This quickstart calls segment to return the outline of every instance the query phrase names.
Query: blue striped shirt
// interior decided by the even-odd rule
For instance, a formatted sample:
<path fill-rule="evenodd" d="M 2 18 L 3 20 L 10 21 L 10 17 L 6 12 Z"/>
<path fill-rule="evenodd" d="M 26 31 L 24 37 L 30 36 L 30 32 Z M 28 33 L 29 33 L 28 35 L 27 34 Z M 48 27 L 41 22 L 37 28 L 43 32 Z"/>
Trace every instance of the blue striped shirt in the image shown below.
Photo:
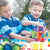
<path fill-rule="evenodd" d="M 25 15 L 22 21 L 26 20 L 29 21 L 34 21 L 38 22 L 42 25 L 40 26 L 44 26 L 45 28 L 45 24 L 44 20 L 43 20 L 39 18 L 36 20 L 34 19 L 36 18 L 34 18 L 30 15 Z M 24 26 L 24 29 L 28 31 L 33 31 L 34 25 L 27 25 L 29 26 Z"/>
<path fill-rule="evenodd" d="M 34 21 L 39 22 L 41 25 L 42 26 L 46 27 L 45 24 L 44 20 L 43 20 L 39 18 L 36 20 L 34 19 L 36 18 L 34 18 L 30 15 L 25 15 L 23 19 L 22 20 L 22 21 L 26 20 L 29 21 Z M 23 26 L 26 31 L 30 31 L 30 32 L 34 30 L 32 29 L 36 26 L 32 25 L 27 25 L 29 26 Z M 45 34 L 45 37 L 49 36 L 48 35 L 47 31 Z M 31 38 L 32 38 L 32 37 L 31 36 Z"/>
<path fill-rule="evenodd" d="M 6 35 L 7 36 L 12 32 L 15 34 L 20 34 L 21 31 L 24 30 L 18 18 L 14 17 L 11 16 L 12 20 L 2 17 L 1 16 L 0 25 L 0 29 L 1 33 L 0 34 Z"/>

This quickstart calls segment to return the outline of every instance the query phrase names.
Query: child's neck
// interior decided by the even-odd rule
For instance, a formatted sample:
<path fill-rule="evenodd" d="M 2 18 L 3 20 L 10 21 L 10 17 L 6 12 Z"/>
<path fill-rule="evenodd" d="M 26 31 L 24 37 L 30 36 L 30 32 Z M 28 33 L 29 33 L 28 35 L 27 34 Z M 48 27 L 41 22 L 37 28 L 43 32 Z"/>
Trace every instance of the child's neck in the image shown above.
<path fill-rule="evenodd" d="M 37 18 L 34 19 L 37 20 Z"/>
<path fill-rule="evenodd" d="M 12 20 L 12 18 L 8 18 L 11 20 Z"/>
<path fill-rule="evenodd" d="M 33 15 L 32 18 L 34 18 L 36 20 L 39 18 L 35 18 Z"/>

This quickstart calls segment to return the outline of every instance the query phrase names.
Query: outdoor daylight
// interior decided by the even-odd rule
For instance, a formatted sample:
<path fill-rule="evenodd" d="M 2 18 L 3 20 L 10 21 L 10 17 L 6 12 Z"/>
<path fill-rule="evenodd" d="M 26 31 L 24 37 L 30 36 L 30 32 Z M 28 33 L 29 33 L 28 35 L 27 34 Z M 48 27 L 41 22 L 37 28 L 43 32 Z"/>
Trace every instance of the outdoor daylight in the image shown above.
<path fill-rule="evenodd" d="M 0 0 L 0 50 L 50 50 L 50 0 Z"/>

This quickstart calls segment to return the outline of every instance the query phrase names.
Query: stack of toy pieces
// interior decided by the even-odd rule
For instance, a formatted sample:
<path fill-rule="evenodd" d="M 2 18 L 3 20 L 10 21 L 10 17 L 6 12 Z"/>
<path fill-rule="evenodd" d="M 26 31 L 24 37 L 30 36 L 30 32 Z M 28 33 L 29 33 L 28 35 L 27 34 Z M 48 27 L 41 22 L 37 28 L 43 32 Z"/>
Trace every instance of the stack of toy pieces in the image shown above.
<path fill-rule="evenodd" d="M 39 41 L 44 42 L 46 37 L 48 36 L 48 33 L 46 29 L 44 28 L 46 27 L 40 26 L 35 26 L 33 29 L 32 33 L 31 31 L 32 38 L 36 40 L 37 41 Z"/>

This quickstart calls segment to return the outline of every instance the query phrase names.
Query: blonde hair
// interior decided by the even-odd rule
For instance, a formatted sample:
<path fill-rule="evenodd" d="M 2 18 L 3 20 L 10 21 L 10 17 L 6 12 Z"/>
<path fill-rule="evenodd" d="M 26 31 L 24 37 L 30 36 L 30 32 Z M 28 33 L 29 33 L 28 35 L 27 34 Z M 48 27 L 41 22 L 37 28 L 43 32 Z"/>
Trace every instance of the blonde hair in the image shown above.
<path fill-rule="evenodd" d="M 0 0 L 0 8 L 3 6 L 5 6 L 9 3 L 8 0 Z"/>
<path fill-rule="evenodd" d="M 40 0 L 31 0 L 29 6 L 30 7 L 34 6 L 32 5 L 37 5 L 44 6 L 44 3 Z"/>
<path fill-rule="evenodd" d="M 6 6 L 9 2 L 8 0 L 0 0 L 0 16 L 1 14 L 1 8 L 2 6 Z"/>

